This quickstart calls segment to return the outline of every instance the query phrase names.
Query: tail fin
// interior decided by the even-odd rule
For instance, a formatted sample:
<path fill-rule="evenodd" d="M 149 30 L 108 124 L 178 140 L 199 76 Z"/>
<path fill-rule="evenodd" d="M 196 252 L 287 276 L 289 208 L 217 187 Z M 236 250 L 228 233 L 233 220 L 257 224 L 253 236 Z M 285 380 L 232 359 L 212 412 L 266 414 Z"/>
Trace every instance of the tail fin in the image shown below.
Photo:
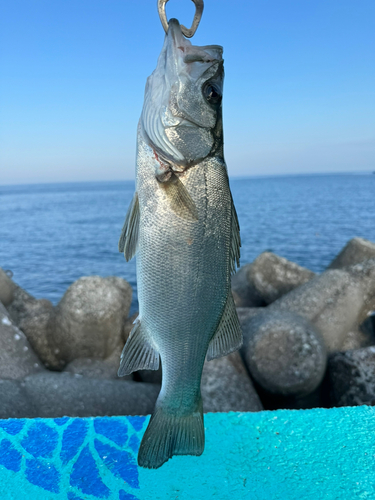
<path fill-rule="evenodd" d="M 138 465 L 145 468 L 155 469 L 158 468 L 174 455 L 194 455 L 198 456 L 202 454 L 204 450 L 205 437 L 204 434 L 202 400 L 200 400 L 199 406 L 195 412 L 186 416 L 179 416 L 169 413 L 161 406 L 157 408 L 151 418 L 142 440 L 138 455 Z"/>

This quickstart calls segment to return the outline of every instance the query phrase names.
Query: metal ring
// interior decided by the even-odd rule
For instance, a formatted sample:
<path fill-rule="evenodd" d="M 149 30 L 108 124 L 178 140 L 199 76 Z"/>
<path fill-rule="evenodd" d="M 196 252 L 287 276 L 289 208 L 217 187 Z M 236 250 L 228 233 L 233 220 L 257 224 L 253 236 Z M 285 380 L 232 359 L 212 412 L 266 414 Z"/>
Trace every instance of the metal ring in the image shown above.
<path fill-rule="evenodd" d="M 190 29 L 187 28 L 183 25 L 181 25 L 181 30 L 183 34 L 186 38 L 191 38 L 195 33 L 200 22 L 202 16 L 204 4 L 203 5 L 203 0 L 192 0 L 195 5 L 196 9 L 193 20 L 192 25 Z M 158 10 L 161 22 L 166 33 L 167 33 L 169 27 L 166 15 L 165 8 L 166 3 L 170 0 L 158 0 Z"/>

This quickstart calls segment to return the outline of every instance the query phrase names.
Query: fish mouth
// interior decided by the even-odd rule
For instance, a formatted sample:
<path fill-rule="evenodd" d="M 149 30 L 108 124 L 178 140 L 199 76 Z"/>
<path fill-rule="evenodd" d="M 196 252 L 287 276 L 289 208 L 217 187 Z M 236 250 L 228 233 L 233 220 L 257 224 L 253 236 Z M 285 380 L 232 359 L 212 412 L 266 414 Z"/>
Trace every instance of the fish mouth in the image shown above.
<path fill-rule="evenodd" d="M 183 36 L 180 23 L 177 19 L 173 18 L 169 22 L 169 26 L 167 34 L 168 44 L 168 52 L 172 52 L 172 56 L 175 61 L 180 60 L 186 64 L 197 62 L 208 63 L 212 63 L 222 61 L 223 48 L 218 45 L 196 46 L 192 45 L 190 41 Z"/>
<path fill-rule="evenodd" d="M 172 60 L 178 75 L 189 75 L 192 79 L 199 80 L 213 66 L 217 66 L 216 74 L 220 74 L 223 70 L 223 48 L 219 45 L 195 46 L 183 35 L 179 21 L 173 17 L 169 22 L 169 26 L 167 34 L 167 52 L 166 57 L 168 62 Z M 183 115 L 179 114 L 178 124 L 171 125 L 171 128 L 175 126 L 180 126 L 206 128 L 208 127 L 197 119 L 187 113 L 183 113 Z"/>

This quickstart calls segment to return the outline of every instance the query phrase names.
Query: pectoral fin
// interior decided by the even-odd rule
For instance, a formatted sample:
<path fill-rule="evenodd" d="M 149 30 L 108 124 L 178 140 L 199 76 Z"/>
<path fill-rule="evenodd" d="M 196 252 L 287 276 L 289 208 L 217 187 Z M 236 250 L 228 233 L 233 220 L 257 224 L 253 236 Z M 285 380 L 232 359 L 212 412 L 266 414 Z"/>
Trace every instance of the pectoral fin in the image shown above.
<path fill-rule="evenodd" d="M 186 188 L 177 175 L 173 173 L 168 181 L 159 184 L 165 193 L 171 209 L 176 215 L 186 220 L 194 221 L 198 220 L 198 212 L 195 204 L 188 192 Z"/>
<path fill-rule="evenodd" d="M 231 230 L 231 238 L 230 261 L 230 271 L 233 275 L 236 271 L 236 267 L 240 266 L 239 260 L 240 258 L 240 250 L 241 244 L 240 231 L 238 219 L 235 207 L 232 199 Z"/>
<path fill-rule="evenodd" d="M 120 252 L 123 252 L 125 257 L 126 261 L 129 261 L 135 254 L 137 250 L 138 237 L 139 231 L 139 219 L 140 217 L 138 195 L 136 191 L 131 203 L 128 209 L 119 242 L 118 247 Z"/>
<path fill-rule="evenodd" d="M 135 371 L 144 369 L 153 370 L 157 370 L 159 367 L 159 355 L 147 331 L 139 320 L 136 320 L 136 324 L 132 330 L 121 354 L 120 365 L 118 372 L 118 376 L 128 375 Z"/>
<path fill-rule="evenodd" d="M 209 345 L 206 358 L 209 361 L 216 358 L 224 356 L 240 348 L 243 341 L 241 329 L 234 302 L 231 290 L 229 290 L 227 301 L 218 327 Z"/>

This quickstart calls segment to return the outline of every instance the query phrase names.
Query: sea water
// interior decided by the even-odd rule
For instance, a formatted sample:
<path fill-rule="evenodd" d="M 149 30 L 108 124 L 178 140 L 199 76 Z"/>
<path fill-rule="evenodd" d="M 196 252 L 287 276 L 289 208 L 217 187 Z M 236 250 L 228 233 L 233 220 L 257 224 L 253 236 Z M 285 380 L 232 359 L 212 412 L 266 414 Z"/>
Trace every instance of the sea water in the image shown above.
<path fill-rule="evenodd" d="M 114 275 L 125 278 L 134 288 L 131 312 L 138 310 L 135 259 L 127 263 L 118 251 L 118 242 L 127 209 L 134 192 L 134 181 L 122 182 L 70 183 L 0 186 L 0 268 L 13 271 L 13 280 L 37 298 L 48 298 L 56 305 L 70 284 L 82 276 L 93 275 L 107 276 Z M 322 272 L 349 239 L 357 236 L 375 241 L 375 174 L 307 175 L 237 178 L 229 180 L 241 227 L 241 265 L 250 262 L 262 252 L 268 250 L 317 272 Z"/>

